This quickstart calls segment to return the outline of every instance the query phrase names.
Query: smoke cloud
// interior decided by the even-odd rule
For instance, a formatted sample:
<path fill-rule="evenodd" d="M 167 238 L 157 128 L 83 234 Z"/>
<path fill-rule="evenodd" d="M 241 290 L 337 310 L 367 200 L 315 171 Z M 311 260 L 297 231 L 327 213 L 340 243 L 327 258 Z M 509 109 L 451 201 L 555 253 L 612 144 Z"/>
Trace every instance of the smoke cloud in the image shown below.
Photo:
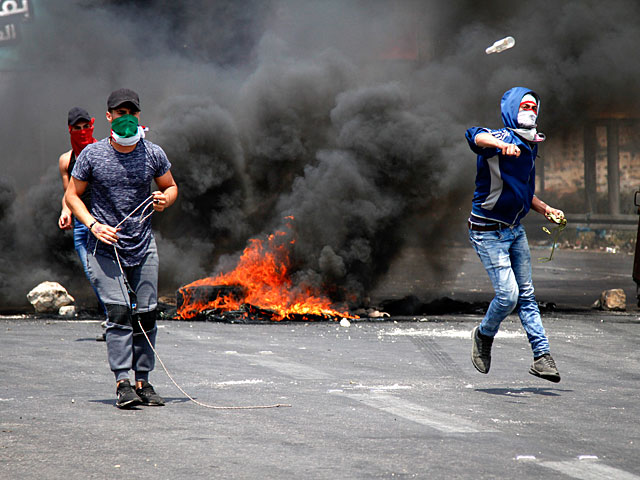
<path fill-rule="evenodd" d="M 69 107 L 80 105 L 96 117 L 96 139 L 107 136 L 106 98 L 114 88 L 129 87 L 141 94 L 142 123 L 150 127 L 148 139 L 165 148 L 181 193 L 175 206 L 153 219 L 161 256 L 161 293 L 170 293 L 181 285 L 231 266 L 250 238 L 263 236 L 292 223 L 294 280 L 320 286 L 336 300 L 361 305 L 409 240 L 434 250 L 451 240 L 470 208 L 475 160 L 462 138 L 470 125 L 500 127 L 499 100 L 505 90 L 519 84 L 541 94 L 540 130 L 551 136 L 579 127 L 590 116 L 612 111 L 637 112 L 640 67 L 633 61 L 640 38 L 640 5 L 632 0 L 606 2 L 588 1 L 494 2 L 489 6 L 470 2 L 352 0 L 319 2 L 294 0 L 234 1 L 70 1 L 33 3 L 34 21 L 23 25 L 20 44 L 0 50 L 2 108 L 0 202 L 0 304 L 5 308 L 26 305 L 26 293 L 42 280 L 58 280 L 76 296 L 91 301 L 91 293 L 76 256 L 70 234 L 57 228 L 62 190 L 56 163 L 59 155 L 70 148 L 65 120 Z M 505 35 L 515 36 L 515 48 L 489 57 L 483 49 Z M 436 254 L 425 270 L 436 276 L 447 274 L 442 260 Z"/>

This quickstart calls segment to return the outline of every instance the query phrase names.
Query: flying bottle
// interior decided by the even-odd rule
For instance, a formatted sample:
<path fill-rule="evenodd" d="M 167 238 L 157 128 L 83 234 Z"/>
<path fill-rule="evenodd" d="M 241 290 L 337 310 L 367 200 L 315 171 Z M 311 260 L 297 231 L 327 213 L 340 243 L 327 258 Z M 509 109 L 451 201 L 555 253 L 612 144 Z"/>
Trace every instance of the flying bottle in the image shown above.
<path fill-rule="evenodd" d="M 505 50 L 512 48 L 515 44 L 515 40 L 512 36 L 508 36 L 504 38 L 499 40 L 498 40 L 485 50 L 486 54 L 500 53 Z"/>

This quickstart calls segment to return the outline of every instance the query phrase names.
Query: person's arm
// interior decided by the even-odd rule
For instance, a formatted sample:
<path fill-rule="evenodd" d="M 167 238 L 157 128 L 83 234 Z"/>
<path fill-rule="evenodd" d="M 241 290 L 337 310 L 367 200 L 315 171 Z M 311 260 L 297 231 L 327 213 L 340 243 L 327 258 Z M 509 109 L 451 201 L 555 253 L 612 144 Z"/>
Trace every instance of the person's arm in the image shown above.
<path fill-rule="evenodd" d="M 68 169 L 71 156 L 71 150 L 62 154 L 59 158 L 59 169 L 63 186 L 63 190 L 65 193 L 69 183 L 69 174 Z M 61 204 L 61 213 L 59 217 L 58 224 L 59 228 L 63 230 L 67 230 L 72 228 L 72 217 L 71 212 L 65 202 L 63 194 Z"/>
<path fill-rule="evenodd" d="M 517 158 L 520 154 L 520 150 L 518 146 L 514 144 L 507 143 L 503 141 L 498 139 L 491 134 L 487 132 L 481 132 L 476 135 L 474 139 L 475 144 L 479 147 L 484 148 L 496 148 L 500 150 L 503 155 L 516 156 Z"/>
<path fill-rule="evenodd" d="M 170 170 L 164 174 L 154 179 L 156 184 L 160 190 L 152 192 L 153 198 L 153 206 L 154 210 L 160 212 L 172 205 L 178 197 L 178 188 L 172 175 Z"/>
<path fill-rule="evenodd" d="M 551 207 L 534 195 L 532 200 L 531 207 L 533 210 L 543 215 L 550 221 L 554 223 L 559 223 L 560 220 L 564 219 L 564 211 Z"/>
<path fill-rule="evenodd" d="M 88 227 L 93 235 L 99 240 L 107 244 L 112 245 L 117 242 L 118 238 L 116 228 L 100 223 L 93 217 L 80 197 L 86 190 L 88 182 L 79 180 L 73 177 L 71 177 L 68 187 L 67 187 L 64 200 L 77 219 Z"/>

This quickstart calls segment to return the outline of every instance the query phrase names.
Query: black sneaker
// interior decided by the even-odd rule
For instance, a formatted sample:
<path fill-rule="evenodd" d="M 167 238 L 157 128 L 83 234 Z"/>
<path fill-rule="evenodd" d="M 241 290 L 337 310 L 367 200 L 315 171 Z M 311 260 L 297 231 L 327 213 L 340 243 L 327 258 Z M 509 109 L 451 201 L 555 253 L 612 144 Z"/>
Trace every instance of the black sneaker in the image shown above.
<path fill-rule="evenodd" d="M 493 337 L 490 337 L 480 334 L 479 327 L 475 327 L 472 332 L 472 348 L 471 359 L 474 366 L 480 373 L 486 374 L 489 372 L 491 361 L 491 350 L 493 341 Z"/>
<path fill-rule="evenodd" d="M 117 396 L 116 407 L 123 409 L 127 409 L 143 403 L 142 399 L 137 395 L 135 390 L 131 385 L 128 379 L 122 381 L 118 383 L 116 392 Z"/>
<path fill-rule="evenodd" d="M 559 372 L 553 359 L 549 353 L 547 353 L 533 359 L 534 361 L 530 368 L 529 373 L 552 382 L 557 383 L 561 380 Z"/>
<path fill-rule="evenodd" d="M 142 383 L 142 387 L 136 389 L 136 393 L 141 399 L 143 405 L 150 406 L 163 406 L 165 405 L 164 401 L 155 391 L 152 385 L 148 382 L 143 380 Z"/>

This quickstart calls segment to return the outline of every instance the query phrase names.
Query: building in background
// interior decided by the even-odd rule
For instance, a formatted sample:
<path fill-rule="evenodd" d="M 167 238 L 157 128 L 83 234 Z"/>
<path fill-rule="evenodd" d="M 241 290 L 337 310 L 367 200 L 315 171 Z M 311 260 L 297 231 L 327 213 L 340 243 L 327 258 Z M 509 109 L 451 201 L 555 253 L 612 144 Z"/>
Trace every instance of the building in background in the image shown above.
<path fill-rule="evenodd" d="M 588 120 L 585 126 L 567 131 L 559 135 L 551 136 L 545 145 L 539 161 L 539 176 L 537 188 L 546 199 L 551 195 L 562 203 L 568 203 L 567 211 L 575 213 L 621 215 L 637 213 L 633 200 L 635 191 L 640 190 L 640 118 L 620 113 L 607 113 Z"/>

